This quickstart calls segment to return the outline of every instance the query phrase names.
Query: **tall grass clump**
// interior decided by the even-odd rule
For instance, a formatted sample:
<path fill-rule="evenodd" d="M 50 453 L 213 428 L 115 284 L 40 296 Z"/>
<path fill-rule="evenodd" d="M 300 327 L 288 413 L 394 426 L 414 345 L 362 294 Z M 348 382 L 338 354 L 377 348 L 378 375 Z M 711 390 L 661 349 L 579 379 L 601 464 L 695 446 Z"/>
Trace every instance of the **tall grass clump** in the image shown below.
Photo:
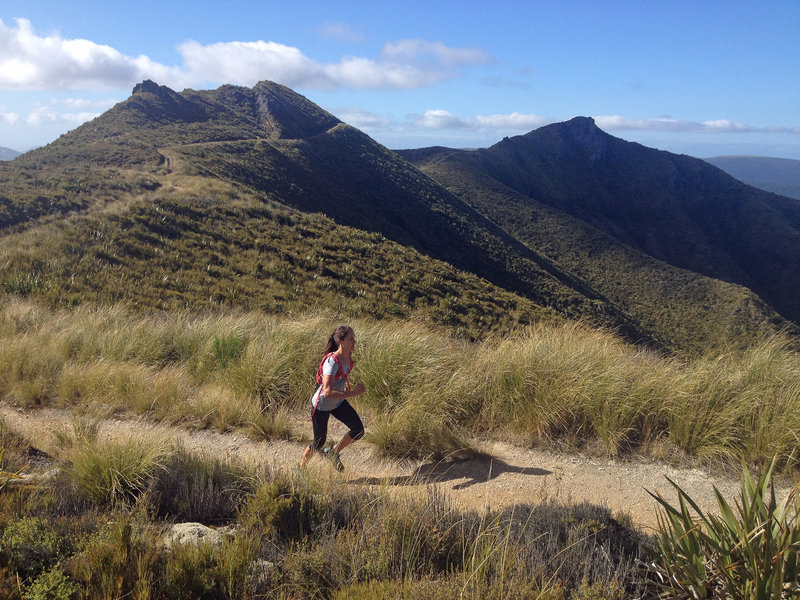
<path fill-rule="evenodd" d="M 605 453 L 613 455 L 631 449 L 658 435 L 664 423 L 657 396 L 672 373 L 658 356 L 626 345 L 609 333 L 588 329 L 576 323 L 558 327 L 544 326 L 532 327 L 514 336 L 482 343 L 474 355 L 474 359 L 461 364 L 444 393 L 461 423 L 479 423 L 485 429 L 503 431 L 533 443 L 555 443 L 580 447 L 593 440 L 599 441 Z"/>
<path fill-rule="evenodd" d="M 101 440 L 95 439 L 93 443 L 79 443 L 70 451 L 72 462 L 69 474 L 73 481 L 86 497 L 100 504 L 109 505 L 134 501 L 150 487 L 152 481 L 160 471 L 165 470 L 171 451 L 168 441 L 155 437 L 141 438 L 132 436 L 121 440 Z"/>
<path fill-rule="evenodd" d="M 789 469 L 796 468 L 798 461 L 797 451 L 800 433 L 800 355 L 792 349 L 788 338 L 777 336 L 765 340 L 757 346 L 741 351 L 703 356 L 689 363 L 675 377 L 675 392 L 664 402 L 669 416 L 668 433 L 670 440 L 689 455 L 721 460 L 734 463 L 742 460 L 763 466 L 776 456 L 778 466 Z"/>
<path fill-rule="evenodd" d="M 196 521 L 207 524 L 227 523 L 235 520 L 243 500 L 253 487 L 251 472 L 239 464 L 203 453 L 198 454 L 192 453 L 182 446 L 176 446 L 169 454 L 161 467 L 151 472 L 152 478 L 148 486 L 148 502 L 152 504 L 157 515 L 180 521 Z"/>
<path fill-rule="evenodd" d="M 361 345 L 355 376 L 366 385 L 367 393 L 356 401 L 376 417 L 369 429 L 369 441 L 374 444 L 381 454 L 397 457 L 432 458 L 439 459 L 466 451 L 472 452 L 466 429 L 458 424 L 459 408 L 457 402 L 447 391 L 461 364 L 475 359 L 473 346 L 437 336 L 418 323 L 408 322 L 393 326 L 361 324 L 356 334 Z"/>
<path fill-rule="evenodd" d="M 219 379 L 241 396 L 248 396 L 257 400 L 265 413 L 282 406 L 292 408 L 305 407 L 314 389 L 314 376 L 328 336 L 335 326 L 318 317 L 290 320 L 271 316 L 251 315 L 248 319 L 248 344 L 238 361 L 228 367 Z"/>

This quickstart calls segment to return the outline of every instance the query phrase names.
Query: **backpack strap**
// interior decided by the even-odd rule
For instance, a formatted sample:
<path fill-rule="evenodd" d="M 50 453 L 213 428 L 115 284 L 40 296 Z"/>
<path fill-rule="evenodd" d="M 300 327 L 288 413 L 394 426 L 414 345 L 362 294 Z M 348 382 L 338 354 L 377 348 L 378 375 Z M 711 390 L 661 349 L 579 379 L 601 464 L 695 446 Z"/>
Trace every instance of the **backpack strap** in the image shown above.
<path fill-rule="evenodd" d="M 322 385 L 322 370 L 324 365 L 328 358 L 332 358 L 337 362 L 338 366 L 337 372 L 334 376 L 334 379 L 345 379 L 347 392 L 351 390 L 348 376 L 349 372 L 345 373 L 343 365 L 337 353 L 332 351 L 324 356 L 319 366 L 316 380 L 319 385 Z M 313 407 L 312 416 L 316 411 L 316 409 L 319 402 L 319 396 L 317 402 Z M 350 364 L 351 362 L 350 371 L 354 368 L 355 362 L 351 357 Z"/>

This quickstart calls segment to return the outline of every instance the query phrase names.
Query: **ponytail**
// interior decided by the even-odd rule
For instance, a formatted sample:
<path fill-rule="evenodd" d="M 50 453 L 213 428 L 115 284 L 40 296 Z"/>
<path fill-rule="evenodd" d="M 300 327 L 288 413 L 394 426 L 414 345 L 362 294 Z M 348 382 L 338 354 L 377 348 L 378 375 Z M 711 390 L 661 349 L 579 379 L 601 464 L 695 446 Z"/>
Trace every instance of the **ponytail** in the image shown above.
<path fill-rule="evenodd" d="M 336 328 L 327 340 L 326 348 L 323 354 L 326 355 L 337 350 L 338 350 L 341 340 L 345 338 L 352 330 L 351 326 L 343 325 L 336 326 Z"/>

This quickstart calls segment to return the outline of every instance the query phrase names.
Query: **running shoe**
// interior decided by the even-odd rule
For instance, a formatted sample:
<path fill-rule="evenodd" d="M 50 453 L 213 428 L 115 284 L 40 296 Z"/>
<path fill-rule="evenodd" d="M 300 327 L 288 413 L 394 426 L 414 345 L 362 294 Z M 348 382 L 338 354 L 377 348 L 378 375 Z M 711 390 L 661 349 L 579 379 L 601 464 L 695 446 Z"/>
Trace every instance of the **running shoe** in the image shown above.
<path fill-rule="evenodd" d="M 344 470 L 344 466 L 342 463 L 338 452 L 334 451 L 333 448 L 325 448 L 323 451 L 324 456 L 329 459 L 336 470 L 340 472 Z"/>

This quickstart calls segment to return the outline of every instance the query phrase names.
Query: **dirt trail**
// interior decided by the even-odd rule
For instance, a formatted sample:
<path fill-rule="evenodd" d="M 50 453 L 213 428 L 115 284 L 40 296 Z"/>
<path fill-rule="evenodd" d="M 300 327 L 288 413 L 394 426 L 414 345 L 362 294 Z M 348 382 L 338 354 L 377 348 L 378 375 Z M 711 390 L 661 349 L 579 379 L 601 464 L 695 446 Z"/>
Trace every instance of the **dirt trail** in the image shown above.
<path fill-rule="evenodd" d="M 341 456 L 346 467 L 343 476 L 351 484 L 386 486 L 390 489 L 407 493 L 427 493 L 429 486 L 435 486 L 450 497 L 457 506 L 470 509 L 501 508 L 518 503 L 538 502 L 549 499 L 577 503 L 585 501 L 609 507 L 615 514 L 628 513 L 638 528 L 648 532 L 656 526 L 657 504 L 645 490 L 658 491 L 673 503 L 678 497 L 666 480 L 665 476 L 679 484 L 704 509 L 717 507 L 712 486 L 716 486 L 730 502 L 739 492 L 739 480 L 713 475 L 699 469 L 685 469 L 651 461 L 620 461 L 591 457 L 564 455 L 520 448 L 501 443 L 490 443 L 483 446 L 491 458 L 445 463 L 428 463 L 420 461 L 389 461 L 376 458 L 369 443 L 358 443 L 346 449 Z M 134 435 L 163 435 L 180 442 L 188 449 L 220 457 L 233 457 L 255 464 L 265 464 L 284 469 L 294 468 L 301 456 L 304 444 L 289 442 L 256 442 L 241 434 L 189 429 L 153 424 L 138 418 L 117 418 L 100 421 L 99 438 L 112 438 Z M 49 453 L 55 452 L 55 432 L 71 430 L 72 411 L 63 409 L 20 410 L 0 403 L 0 416 L 9 428 L 25 436 L 39 449 Z M 325 461 L 314 458 L 309 465 L 310 470 L 333 472 Z M 336 439 L 344 432 L 331 423 L 331 439 Z M 778 489 L 780 499 L 785 498 L 789 487 Z M 311 427 L 298 421 L 298 427 Z"/>

